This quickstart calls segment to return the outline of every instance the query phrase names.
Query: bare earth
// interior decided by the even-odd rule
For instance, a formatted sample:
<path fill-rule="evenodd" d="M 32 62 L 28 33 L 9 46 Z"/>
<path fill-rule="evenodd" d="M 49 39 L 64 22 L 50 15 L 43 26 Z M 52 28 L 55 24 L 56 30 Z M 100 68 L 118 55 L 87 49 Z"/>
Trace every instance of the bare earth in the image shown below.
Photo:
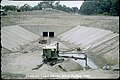
<path fill-rule="evenodd" d="M 76 78 L 77 79 L 83 79 L 87 78 L 89 79 L 93 78 L 96 79 L 103 78 L 107 79 L 114 78 L 119 78 L 119 71 L 113 71 L 113 69 L 109 70 L 103 70 L 101 67 L 103 67 L 104 61 L 107 61 L 113 65 L 119 64 L 118 58 L 119 54 L 119 49 L 118 47 L 111 52 L 106 52 L 103 57 L 103 55 L 96 54 L 94 55 L 90 54 L 90 58 L 96 63 L 100 66 L 100 68 L 95 70 L 93 69 L 85 70 L 71 71 L 65 72 L 53 66 L 53 67 L 46 65 L 35 71 L 31 69 L 42 63 L 42 56 L 41 58 L 42 52 L 41 45 L 37 45 L 39 44 L 37 42 L 33 43 L 30 43 L 30 44 L 27 48 L 29 52 L 27 53 L 20 53 L 22 52 L 13 53 L 10 51 L 6 49 L 4 49 L 0 52 L 2 52 L 2 57 L 1 55 L 2 63 L 1 61 L 2 66 L 1 68 L 2 72 L 1 72 L 3 80 L 4 79 L 15 79 L 19 78 L 26 79 L 32 79 L 30 78 L 37 79 L 35 78 L 42 79 L 46 79 L 50 78 L 55 79 L 55 78 L 66 79 Z M 45 11 L 41 10 L 43 11 L 24 12 L 16 13 L 18 12 L 12 13 L 10 13 L 6 16 L 2 16 L 1 19 L 1 27 L 12 25 L 35 25 L 39 26 L 40 25 L 45 26 L 47 25 L 48 27 L 52 26 L 56 27 L 55 29 L 58 34 L 62 32 L 62 29 L 64 27 L 65 28 L 63 32 L 68 29 L 70 29 L 78 25 L 90 27 L 95 27 L 103 29 L 110 30 L 119 34 L 119 17 L 109 16 L 94 16 L 78 15 L 74 15 L 59 11 L 55 10 L 51 11 Z M 115 45 L 119 43 L 118 38 L 116 38 L 114 46 Z M 56 29 L 58 28 L 56 26 L 62 27 L 62 28 Z M 95 50 L 99 50 L 99 47 L 95 49 Z M 112 41 L 108 42 L 106 43 L 108 44 Z M 74 66 L 73 67 L 75 66 L 71 64 L 70 66 Z M 99 60 L 102 58 L 103 58 L 103 60 Z M 103 61 L 99 63 L 98 63 L 99 61 Z M 38 47 L 35 46 L 39 46 L 39 50 Z M 24 26 L 23 26 L 24 28 L 26 27 Z M 99 55 L 99 57 L 95 57 L 98 56 Z M 33 47 L 33 51 L 32 49 Z"/>

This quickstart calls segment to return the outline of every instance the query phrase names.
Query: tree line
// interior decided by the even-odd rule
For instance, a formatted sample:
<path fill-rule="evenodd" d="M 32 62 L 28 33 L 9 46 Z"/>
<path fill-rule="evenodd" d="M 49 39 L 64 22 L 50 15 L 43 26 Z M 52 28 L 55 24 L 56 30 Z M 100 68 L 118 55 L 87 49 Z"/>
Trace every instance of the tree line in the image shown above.
<path fill-rule="evenodd" d="M 119 0 L 86 0 L 82 5 L 79 11 L 79 13 L 87 15 L 92 15 L 101 14 L 106 15 L 119 16 Z"/>
<path fill-rule="evenodd" d="M 15 11 L 22 12 L 27 11 L 40 10 L 47 8 L 50 8 L 64 11 L 69 13 L 73 12 L 71 13 L 78 13 L 78 10 L 80 10 L 76 7 L 72 7 L 72 8 L 65 6 L 67 5 L 62 5 L 61 6 L 60 1 L 54 2 L 56 1 L 43 1 L 39 3 L 33 7 L 27 4 L 24 4 L 24 5 L 20 7 L 12 5 L 8 5 L 2 6 L 2 10 L 3 9 L 6 11 Z M 54 3 L 54 4 L 53 5 L 53 3 Z"/>
<path fill-rule="evenodd" d="M 79 10 L 77 7 L 70 7 L 72 8 L 65 6 L 67 5 L 62 5 L 61 6 L 60 1 L 55 1 L 57 2 L 53 1 L 43 1 L 34 6 L 33 7 L 27 4 L 24 4 L 24 5 L 20 7 L 12 5 L 8 5 L 2 6 L 2 10 L 3 9 L 7 11 L 16 11 L 21 12 L 26 11 L 41 10 L 46 8 L 50 8 L 64 11 L 70 13 L 77 13 L 87 15 L 97 15 L 101 14 L 105 15 L 118 16 L 119 16 L 119 0 L 85 0 Z"/>

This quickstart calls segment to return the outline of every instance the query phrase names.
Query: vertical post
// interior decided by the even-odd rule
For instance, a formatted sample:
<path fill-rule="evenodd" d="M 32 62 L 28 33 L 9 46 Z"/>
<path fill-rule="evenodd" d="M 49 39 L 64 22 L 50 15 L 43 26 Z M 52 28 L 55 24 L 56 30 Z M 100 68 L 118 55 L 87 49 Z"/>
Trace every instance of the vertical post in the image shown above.
<path fill-rule="evenodd" d="M 57 56 L 59 52 L 59 43 L 57 43 Z"/>
<path fill-rule="evenodd" d="M 85 53 L 85 65 L 87 68 L 87 55 Z"/>

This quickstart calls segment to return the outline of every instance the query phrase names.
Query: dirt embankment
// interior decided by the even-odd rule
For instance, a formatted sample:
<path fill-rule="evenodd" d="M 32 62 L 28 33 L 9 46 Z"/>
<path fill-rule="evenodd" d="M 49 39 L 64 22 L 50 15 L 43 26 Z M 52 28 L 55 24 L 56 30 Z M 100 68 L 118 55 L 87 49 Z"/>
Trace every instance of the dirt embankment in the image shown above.
<path fill-rule="evenodd" d="M 119 32 L 119 17 L 109 16 L 94 16 L 78 15 L 74 15 L 58 11 L 56 13 L 55 9 L 54 11 L 41 11 L 43 10 L 40 11 L 20 12 L 11 13 L 6 16 L 1 17 L 1 22 L 2 26 L 6 26 L 10 25 L 19 24 L 40 25 L 47 25 L 45 24 L 49 25 L 62 26 L 60 25 L 69 26 L 75 26 L 79 25 L 83 26 L 94 27 L 100 28 L 113 31 L 115 32 Z"/>
<path fill-rule="evenodd" d="M 73 26 L 79 25 L 91 27 L 95 27 L 110 30 L 115 32 L 119 32 L 119 17 L 109 16 L 94 16 L 76 15 L 66 14 L 62 13 L 62 12 L 58 14 L 58 12 L 37 11 L 35 12 L 29 12 L 11 13 L 6 16 L 2 16 L 1 19 L 1 25 L 2 27 L 10 25 L 19 24 L 39 25 L 47 25 L 45 24 L 52 26 L 52 25 L 57 26 L 70 26 L 75 27 Z M 20 73 L 28 75 L 44 74 L 45 75 L 50 74 L 53 72 L 43 70 L 43 72 L 39 70 L 37 71 L 31 71 L 32 68 L 41 63 L 42 59 L 43 58 L 40 58 L 41 55 L 39 51 L 35 51 L 33 50 L 33 46 L 31 47 L 26 48 L 29 50 L 30 48 L 31 52 L 29 53 L 30 52 L 22 54 L 20 53 L 6 54 L 2 56 L 2 70 L 8 73 L 2 73 L 4 74 L 2 75 L 5 76 L 5 74 L 7 74 L 7 76 L 13 76 L 13 78 L 20 77 L 26 77 Z M 118 58 L 119 52 L 119 48 L 117 47 L 119 42 L 118 40 L 120 39 L 116 38 L 115 42 L 108 42 L 105 44 L 108 44 L 103 50 L 102 48 L 106 45 L 101 45 L 101 47 L 96 47 L 92 53 L 88 54 L 93 61 L 94 62 L 95 62 L 98 66 L 99 64 L 101 69 L 106 63 L 108 63 L 113 65 L 119 63 L 119 56 Z M 76 74 L 81 75 L 90 75 L 87 77 L 82 77 L 85 78 L 118 78 L 118 73 L 109 71 L 105 71 L 100 69 L 100 70 L 94 70 L 70 72 L 66 73 L 66 72 L 57 73 L 53 73 L 53 74 L 62 75 L 72 75 Z M 117 48 L 112 49 L 111 45 Z M 9 74 L 9 72 L 13 73 L 14 74 Z M 99 51 L 100 49 L 100 53 L 95 51 Z M 6 50 L 5 53 L 7 52 Z M 14 75 L 17 74 L 19 75 Z M 37 48 L 36 50 L 38 50 Z M 109 44 L 110 43 L 110 46 Z M 113 43 L 115 44 L 112 44 Z"/>

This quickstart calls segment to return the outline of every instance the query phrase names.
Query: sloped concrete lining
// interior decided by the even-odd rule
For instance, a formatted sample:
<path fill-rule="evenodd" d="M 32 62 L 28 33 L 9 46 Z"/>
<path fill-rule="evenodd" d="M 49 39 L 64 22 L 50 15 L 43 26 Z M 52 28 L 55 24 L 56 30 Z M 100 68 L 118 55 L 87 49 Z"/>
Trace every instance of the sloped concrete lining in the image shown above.
<path fill-rule="evenodd" d="M 112 40 L 113 42 L 115 38 L 119 36 L 119 34 L 115 33 L 110 33 L 112 34 L 108 35 L 107 36 L 95 41 L 93 46 L 91 47 L 95 47 L 93 48 L 97 47 L 102 44 L 111 40 L 111 45 L 113 43 Z"/>
<path fill-rule="evenodd" d="M 39 36 L 43 36 L 43 32 L 54 32 L 54 36 L 60 35 L 59 34 L 64 32 L 67 31 L 67 30 L 72 28 L 73 27 L 75 26 L 65 26 L 51 25 L 31 25 L 27 24 L 29 25 L 21 24 L 20 25 L 20 26 L 29 31 L 39 35 Z"/>
<path fill-rule="evenodd" d="M 67 41 L 71 43 L 75 44 L 84 49 L 86 49 L 90 47 L 91 46 L 93 48 L 105 42 L 106 41 L 111 39 L 117 36 L 119 36 L 119 34 L 115 33 L 114 33 L 111 31 L 101 29 L 89 27 L 82 26 L 78 26 L 70 30 L 68 30 L 68 31 L 63 33 L 63 34 L 58 35 L 58 39 L 59 38 L 64 41 Z"/>
<path fill-rule="evenodd" d="M 60 33 L 59 38 L 63 38 L 67 37 L 71 35 L 73 31 L 77 30 L 79 27 L 80 26 L 76 27 L 68 31 L 63 34 L 61 34 Z M 68 34 L 69 34 L 69 35 L 68 36 Z"/>
<path fill-rule="evenodd" d="M 37 34 L 31 32 L 17 25 L 13 26 L 11 26 L 3 27 L 1 29 L 1 41 L 2 47 L 4 47 L 12 51 L 18 51 L 20 47 L 20 45 L 23 46 L 21 45 L 25 45 L 40 38 Z"/>

